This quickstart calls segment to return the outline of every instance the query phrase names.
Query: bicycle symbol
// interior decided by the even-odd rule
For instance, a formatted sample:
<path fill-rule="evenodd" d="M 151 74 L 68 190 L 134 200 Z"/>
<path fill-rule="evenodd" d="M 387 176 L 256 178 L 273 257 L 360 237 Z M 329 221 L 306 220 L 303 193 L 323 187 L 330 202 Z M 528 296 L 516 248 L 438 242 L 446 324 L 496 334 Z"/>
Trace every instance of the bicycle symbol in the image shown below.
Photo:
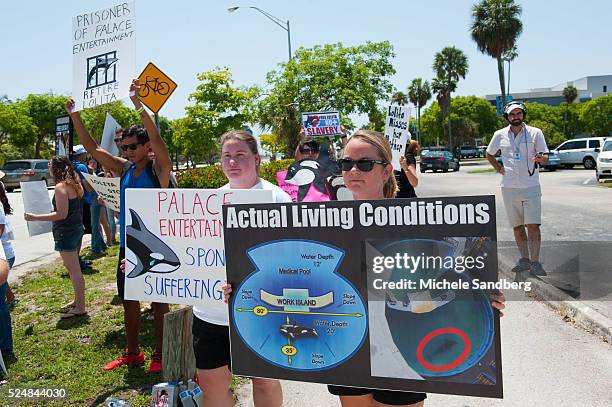
<path fill-rule="evenodd" d="M 150 79 L 147 75 L 144 85 L 140 88 L 139 96 L 146 98 L 151 91 L 155 94 L 166 95 L 170 92 L 170 87 L 168 83 L 164 81 L 159 81 L 159 78 Z"/>

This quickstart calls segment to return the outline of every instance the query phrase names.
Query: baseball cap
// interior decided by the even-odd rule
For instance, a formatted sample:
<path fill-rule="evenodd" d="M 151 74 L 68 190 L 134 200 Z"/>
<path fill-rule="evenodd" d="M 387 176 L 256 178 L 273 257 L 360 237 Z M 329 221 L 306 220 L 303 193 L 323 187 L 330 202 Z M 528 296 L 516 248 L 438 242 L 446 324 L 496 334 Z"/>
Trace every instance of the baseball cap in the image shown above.
<path fill-rule="evenodd" d="M 522 110 L 523 112 L 525 111 L 525 107 L 523 103 L 517 102 L 510 102 L 512 103 L 508 104 L 504 110 L 505 115 L 506 114 L 509 114 L 512 110 L 517 109 L 517 108 Z"/>
<path fill-rule="evenodd" d="M 87 152 L 87 151 L 84 147 L 84 146 L 79 144 L 73 147 L 73 154 L 77 155 L 86 154 Z"/>

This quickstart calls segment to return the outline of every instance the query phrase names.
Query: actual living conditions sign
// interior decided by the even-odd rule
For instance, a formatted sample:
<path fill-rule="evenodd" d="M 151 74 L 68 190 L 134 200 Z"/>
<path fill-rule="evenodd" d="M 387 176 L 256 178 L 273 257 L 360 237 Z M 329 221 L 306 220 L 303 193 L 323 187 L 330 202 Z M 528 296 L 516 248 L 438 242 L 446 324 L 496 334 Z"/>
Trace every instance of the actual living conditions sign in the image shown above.
<path fill-rule="evenodd" d="M 135 2 L 126 2 L 109 7 L 75 16 L 72 21 L 73 85 L 72 97 L 75 101 L 75 110 L 81 110 L 116 101 L 128 96 L 130 84 L 135 75 Z"/>

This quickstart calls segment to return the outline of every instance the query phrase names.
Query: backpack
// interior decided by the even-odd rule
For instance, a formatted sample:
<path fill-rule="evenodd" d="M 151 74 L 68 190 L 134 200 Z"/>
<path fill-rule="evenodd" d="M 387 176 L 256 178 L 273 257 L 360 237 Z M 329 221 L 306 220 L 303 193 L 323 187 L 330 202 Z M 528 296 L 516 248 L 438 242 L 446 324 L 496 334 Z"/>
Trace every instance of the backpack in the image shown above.
<path fill-rule="evenodd" d="M 155 171 L 152 159 L 151 161 L 150 159 L 145 168 L 147 174 L 153 183 L 155 188 L 162 188 L 158 177 Z M 173 173 L 171 171 L 169 179 L 169 185 L 165 188 L 178 188 L 176 179 Z M 131 161 L 127 161 L 124 165 L 123 170 L 121 176 L 121 183 L 125 175 L 129 169 L 132 165 Z"/>

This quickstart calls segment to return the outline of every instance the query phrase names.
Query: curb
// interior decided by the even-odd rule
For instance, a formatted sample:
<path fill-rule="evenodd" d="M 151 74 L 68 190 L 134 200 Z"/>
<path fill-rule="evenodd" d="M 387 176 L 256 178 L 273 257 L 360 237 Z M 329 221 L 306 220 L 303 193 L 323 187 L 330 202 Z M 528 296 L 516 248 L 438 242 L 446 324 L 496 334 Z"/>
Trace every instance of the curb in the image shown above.
<path fill-rule="evenodd" d="M 55 261 L 60 258 L 59 252 L 54 252 L 49 254 L 38 257 L 19 264 L 10 269 L 8 281 L 11 284 L 15 284 L 19 280 L 21 276 L 34 269 L 39 267 L 50 263 Z"/>
<path fill-rule="evenodd" d="M 523 280 L 531 282 L 531 291 L 528 293 L 536 299 L 545 303 L 559 313 L 564 319 L 568 318 L 582 328 L 600 337 L 608 343 L 612 343 L 612 319 L 604 315 L 590 307 L 580 301 L 573 298 L 558 288 L 544 282 L 536 277 L 527 277 Z M 508 259 L 498 254 L 499 271 L 500 277 L 504 277 L 511 280 L 515 280 L 519 275 L 510 271 L 514 264 Z"/>

